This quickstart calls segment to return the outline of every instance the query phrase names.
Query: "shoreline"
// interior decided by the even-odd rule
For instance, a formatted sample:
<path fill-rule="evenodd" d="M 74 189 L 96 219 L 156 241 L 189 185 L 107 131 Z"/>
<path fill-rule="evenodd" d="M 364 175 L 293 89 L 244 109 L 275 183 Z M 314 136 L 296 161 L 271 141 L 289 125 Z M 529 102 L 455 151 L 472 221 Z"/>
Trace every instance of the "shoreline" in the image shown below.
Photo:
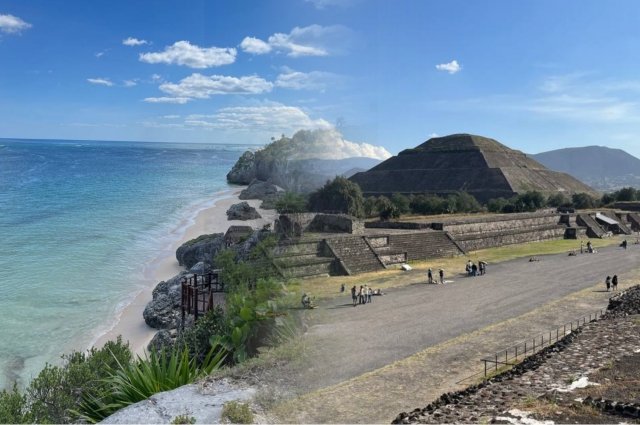
<path fill-rule="evenodd" d="M 274 221 L 277 215 L 276 210 L 266 210 L 259 208 L 261 200 L 245 200 L 259 212 L 262 218 L 253 220 L 227 220 L 226 211 L 233 204 L 240 202 L 239 194 L 247 186 L 235 186 L 226 190 L 214 193 L 214 198 L 194 207 L 175 229 L 170 232 L 174 237 L 168 246 L 162 248 L 160 255 L 144 264 L 142 272 L 143 276 L 142 286 L 124 307 L 117 310 L 114 324 L 108 330 L 101 330 L 88 347 L 102 347 L 108 340 L 114 340 L 121 334 L 123 341 L 128 341 L 133 353 L 142 356 L 146 351 L 146 347 L 158 330 L 148 326 L 145 322 L 142 314 L 147 304 L 152 298 L 152 292 L 158 283 L 171 278 L 185 269 L 179 265 L 175 256 L 176 249 L 185 242 L 203 234 L 218 233 L 223 233 L 232 225 L 248 225 L 256 229 Z"/>

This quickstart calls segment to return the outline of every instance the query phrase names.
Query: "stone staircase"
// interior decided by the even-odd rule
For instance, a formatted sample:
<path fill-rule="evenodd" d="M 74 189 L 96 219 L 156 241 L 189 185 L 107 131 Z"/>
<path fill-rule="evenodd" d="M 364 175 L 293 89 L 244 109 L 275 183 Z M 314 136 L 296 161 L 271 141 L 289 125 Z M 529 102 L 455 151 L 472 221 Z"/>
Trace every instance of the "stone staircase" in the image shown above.
<path fill-rule="evenodd" d="M 597 223 L 595 219 L 588 214 L 577 214 L 576 221 L 579 225 L 587 228 L 587 236 L 591 238 L 603 238 L 607 236 L 607 232 Z"/>
<path fill-rule="evenodd" d="M 275 247 L 273 253 L 273 261 L 280 274 L 286 278 L 293 278 L 306 277 L 331 274 L 335 257 L 326 254 L 323 248 L 323 241 L 314 241 L 282 242 Z"/>
<path fill-rule="evenodd" d="M 632 230 L 635 231 L 640 231 L 640 214 L 636 213 L 628 213 L 628 221 Z"/>
<path fill-rule="evenodd" d="M 602 214 L 614 220 L 618 223 L 617 227 L 618 227 L 620 233 L 627 235 L 629 235 L 633 233 L 631 229 L 625 224 L 625 220 L 619 217 L 614 213 L 610 212 L 602 212 Z"/>
<path fill-rule="evenodd" d="M 453 240 L 447 232 L 439 231 L 428 231 L 405 234 L 392 234 L 388 236 L 388 252 L 402 252 L 406 253 L 406 261 L 423 260 L 431 258 L 438 258 L 457 255 L 464 254 L 464 250 Z M 378 253 L 386 252 L 384 247 L 377 249 Z"/>
<path fill-rule="evenodd" d="M 344 237 L 337 237 L 326 240 L 327 245 L 337 258 L 345 272 L 350 275 L 366 272 L 370 272 L 384 270 L 385 266 L 364 236 L 346 236 Z"/>

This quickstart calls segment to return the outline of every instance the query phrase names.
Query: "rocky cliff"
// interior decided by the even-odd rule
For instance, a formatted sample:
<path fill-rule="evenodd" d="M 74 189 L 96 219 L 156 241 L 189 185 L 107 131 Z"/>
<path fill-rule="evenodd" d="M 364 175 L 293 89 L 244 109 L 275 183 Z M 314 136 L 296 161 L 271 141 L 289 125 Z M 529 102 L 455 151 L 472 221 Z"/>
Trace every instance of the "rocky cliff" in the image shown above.
<path fill-rule="evenodd" d="M 377 164 L 381 161 L 373 158 L 357 157 L 338 159 L 326 159 L 308 158 L 304 143 L 301 139 L 300 131 L 291 138 L 284 137 L 255 152 L 247 151 L 240 157 L 227 176 L 228 183 L 248 185 L 255 179 L 272 183 L 281 187 L 288 191 L 301 192 L 310 192 L 320 187 L 328 180 L 338 175 L 342 175 L 352 169 L 356 168 L 367 169 Z"/>

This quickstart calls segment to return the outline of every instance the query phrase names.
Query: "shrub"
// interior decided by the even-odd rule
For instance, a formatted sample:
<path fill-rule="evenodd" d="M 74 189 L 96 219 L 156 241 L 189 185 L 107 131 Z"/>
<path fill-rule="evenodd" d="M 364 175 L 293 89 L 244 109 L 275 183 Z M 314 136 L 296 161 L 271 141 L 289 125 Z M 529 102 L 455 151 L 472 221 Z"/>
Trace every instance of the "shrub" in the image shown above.
<path fill-rule="evenodd" d="M 584 209 L 593 208 L 597 205 L 596 201 L 593 197 L 586 193 L 578 193 L 572 195 L 572 200 L 573 206 L 577 209 Z"/>
<path fill-rule="evenodd" d="M 557 193 L 548 197 L 547 201 L 547 205 L 551 207 L 553 207 L 568 206 L 571 202 L 567 196 L 565 194 L 561 193 Z"/>
<path fill-rule="evenodd" d="M 343 177 L 336 177 L 333 181 L 329 181 L 321 188 L 309 195 L 309 210 L 316 212 L 329 212 L 336 211 L 358 217 L 364 217 L 364 199 L 360 187 L 355 183 Z"/>
<path fill-rule="evenodd" d="M 307 211 L 307 201 L 305 197 L 299 194 L 291 192 L 286 192 L 283 196 L 276 201 L 275 207 L 278 213 L 282 214 L 291 213 L 301 213 Z"/>
<path fill-rule="evenodd" d="M 392 218 L 398 218 L 400 214 L 396 206 L 388 198 L 384 196 L 379 196 L 376 202 L 376 208 L 378 211 L 380 220 L 386 221 Z"/>
<path fill-rule="evenodd" d="M 223 420 L 225 420 L 233 424 L 251 424 L 255 422 L 253 414 L 248 404 L 235 401 L 231 401 L 224 404 L 221 415 Z"/>
<path fill-rule="evenodd" d="M 487 202 L 487 207 L 488 211 L 495 213 L 505 212 L 504 211 L 505 207 L 509 204 L 509 201 L 504 198 L 500 197 L 498 198 L 492 199 Z"/>
<path fill-rule="evenodd" d="M 410 205 L 409 198 L 406 196 L 398 193 L 394 193 L 390 200 L 396 208 L 399 214 L 399 215 L 406 214 L 410 212 Z"/>
<path fill-rule="evenodd" d="M 368 196 L 370 197 L 365 198 L 363 206 L 364 210 L 365 217 L 372 217 L 376 215 L 378 213 L 376 205 L 376 198 L 372 196 Z"/>

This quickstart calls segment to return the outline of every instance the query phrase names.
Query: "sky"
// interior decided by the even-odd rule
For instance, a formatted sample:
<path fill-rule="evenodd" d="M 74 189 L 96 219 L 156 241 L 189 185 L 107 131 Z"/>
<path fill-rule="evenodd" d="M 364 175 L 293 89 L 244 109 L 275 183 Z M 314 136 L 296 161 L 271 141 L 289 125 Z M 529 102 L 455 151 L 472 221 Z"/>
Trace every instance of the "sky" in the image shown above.
<path fill-rule="evenodd" d="M 640 1 L 541 0 L 529 1 L 342 0 L 124 1 L 0 0 L 0 138 L 36 138 L 263 144 L 282 134 L 290 136 L 298 130 L 317 130 L 346 141 L 353 152 L 384 157 L 419 144 L 436 135 L 471 133 L 490 137 L 529 154 L 565 147 L 599 145 L 622 149 L 640 157 Z"/>

